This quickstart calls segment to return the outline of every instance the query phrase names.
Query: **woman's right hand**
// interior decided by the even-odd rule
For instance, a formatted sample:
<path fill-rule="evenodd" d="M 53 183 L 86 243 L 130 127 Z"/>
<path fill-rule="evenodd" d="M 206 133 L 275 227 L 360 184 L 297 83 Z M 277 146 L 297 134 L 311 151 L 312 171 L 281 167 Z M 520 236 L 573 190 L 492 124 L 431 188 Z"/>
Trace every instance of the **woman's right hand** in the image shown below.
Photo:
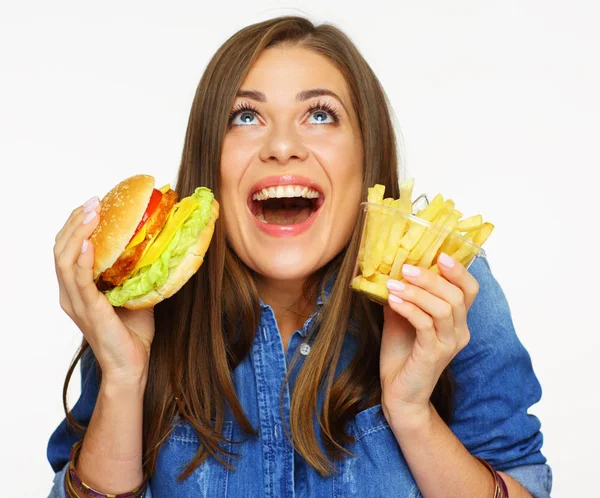
<path fill-rule="evenodd" d="M 139 310 L 129 310 L 122 308 L 113 308 L 103 293 L 98 290 L 93 280 L 94 247 L 88 240 L 99 222 L 99 201 L 96 196 L 74 211 L 56 237 L 54 249 L 55 266 L 59 285 L 60 305 L 79 328 L 90 345 L 102 370 L 103 378 L 117 384 L 136 383 L 145 383 L 146 379 L 151 344 L 154 336 L 154 318 L 153 309 Z"/>

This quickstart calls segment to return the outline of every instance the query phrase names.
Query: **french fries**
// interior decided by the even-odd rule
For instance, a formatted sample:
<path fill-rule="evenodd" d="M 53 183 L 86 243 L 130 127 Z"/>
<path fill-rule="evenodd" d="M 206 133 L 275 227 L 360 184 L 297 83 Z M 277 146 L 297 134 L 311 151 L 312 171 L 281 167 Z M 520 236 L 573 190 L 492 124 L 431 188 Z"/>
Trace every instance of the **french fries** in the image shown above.
<path fill-rule="evenodd" d="M 373 254 L 379 232 L 379 226 L 381 222 L 381 209 L 377 206 L 383 204 L 383 197 L 385 190 L 385 186 L 377 184 L 373 187 L 368 189 L 368 202 L 374 206 L 367 212 L 366 224 L 364 237 L 366 238 L 366 242 L 359 252 L 359 265 L 364 276 L 369 276 L 376 272 L 373 266 Z"/>
<path fill-rule="evenodd" d="M 385 284 L 370 281 L 366 277 L 359 275 L 353 279 L 352 284 L 353 289 L 366 294 L 373 300 L 382 304 L 386 303 L 389 296 L 389 292 Z"/>
<path fill-rule="evenodd" d="M 436 235 L 432 244 L 428 247 L 419 261 L 418 265 L 427 268 L 431 267 L 433 260 L 435 259 L 439 249 L 448 235 L 446 231 L 441 231 Z M 445 230 L 452 231 L 457 224 L 461 214 L 460 212 L 454 209 L 445 219 L 441 229 Z"/>
<path fill-rule="evenodd" d="M 392 225 L 383 256 L 383 260 L 379 267 L 379 271 L 384 274 L 389 274 L 395 259 L 398 246 L 401 238 L 405 230 L 408 219 L 403 213 L 412 214 L 412 202 L 411 202 L 414 185 L 414 179 L 409 179 L 402 182 L 400 186 L 400 198 L 396 207 L 400 211 L 394 215 Z"/>
<path fill-rule="evenodd" d="M 463 214 L 455 208 L 454 201 L 437 194 L 427 206 L 416 214 L 423 222 L 411 218 L 414 179 L 407 179 L 400 184 L 400 199 L 384 198 L 385 186 L 378 184 L 368 189 L 368 202 L 358 258 L 358 274 L 354 277 L 351 286 L 354 290 L 364 293 L 371 299 L 382 304 L 387 303 L 389 292 L 386 285 L 388 279 L 402 280 L 402 265 L 406 263 L 426 268 L 435 273 L 440 273 L 436 262 L 440 252 L 445 252 L 467 267 L 477 255 L 484 242 L 488 239 L 495 227 L 492 223 L 484 222 L 480 214 L 461 219 Z"/>
<path fill-rule="evenodd" d="M 409 251 L 412 250 L 419 241 L 425 231 L 425 225 L 409 220 L 409 228 L 406 234 L 400 239 L 400 245 Z M 442 196 L 439 193 L 424 210 L 418 211 L 417 216 L 427 221 L 432 221 L 438 214 L 444 205 L 444 201 Z"/>
<path fill-rule="evenodd" d="M 456 230 L 460 232 L 468 232 L 479 228 L 482 224 L 482 217 L 479 213 L 479 215 L 472 216 L 461 221 L 456 225 Z"/>

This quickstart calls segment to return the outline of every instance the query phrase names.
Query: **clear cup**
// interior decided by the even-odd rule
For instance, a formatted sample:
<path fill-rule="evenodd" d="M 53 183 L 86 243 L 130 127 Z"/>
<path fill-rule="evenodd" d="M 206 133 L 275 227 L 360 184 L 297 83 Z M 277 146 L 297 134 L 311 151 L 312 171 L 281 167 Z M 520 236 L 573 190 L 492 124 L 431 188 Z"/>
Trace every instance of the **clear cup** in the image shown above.
<path fill-rule="evenodd" d="M 468 269 L 476 257 L 485 257 L 485 252 L 480 246 L 469 239 L 469 234 L 458 234 L 441 225 L 434 224 L 412 214 L 393 208 L 374 203 L 362 202 L 357 225 L 361 227 L 360 247 L 350 285 L 353 290 L 366 294 L 371 300 L 386 305 L 389 294 L 386 285 L 388 279 L 404 280 L 401 271 L 402 265 L 406 263 L 426 268 L 439 274 L 437 267 L 437 260 L 440 252 L 446 252 L 456 259 Z M 417 202 L 414 202 L 413 211 Z"/>

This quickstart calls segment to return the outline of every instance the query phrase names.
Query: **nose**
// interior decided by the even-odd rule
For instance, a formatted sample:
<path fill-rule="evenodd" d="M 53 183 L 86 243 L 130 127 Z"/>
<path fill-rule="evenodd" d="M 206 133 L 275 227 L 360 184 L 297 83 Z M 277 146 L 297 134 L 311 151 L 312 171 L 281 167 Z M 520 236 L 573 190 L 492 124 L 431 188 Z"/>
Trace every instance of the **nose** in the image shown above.
<path fill-rule="evenodd" d="M 275 162 L 282 165 L 287 165 L 290 161 L 295 160 L 304 161 L 308 156 L 308 151 L 291 124 L 284 124 L 282 123 L 277 126 L 273 127 L 269 134 L 265 137 L 265 141 L 260 151 L 260 159 L 265 162 Z"/>

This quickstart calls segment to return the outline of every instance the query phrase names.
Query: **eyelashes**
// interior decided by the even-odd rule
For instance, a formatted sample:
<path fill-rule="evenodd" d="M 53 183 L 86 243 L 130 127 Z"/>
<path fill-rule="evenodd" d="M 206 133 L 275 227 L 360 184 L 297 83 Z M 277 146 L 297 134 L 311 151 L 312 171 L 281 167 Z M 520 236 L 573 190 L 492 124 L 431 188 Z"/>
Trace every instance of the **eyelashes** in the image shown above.
<path fill-rule="evenodd" d="M 309 107 L 307 111 L 308 114 L 312 114 L 318 111 L 326 112 L 331 116 L 335 123 L 339 123 L 339 112 L 336 107 L 334 107 L 331 103 L 318 101 L 317 103 Z"/>
<path fill-rule="evenodd" d="M 310 115 L 320 111 L 326 113 L 331 117 L 335 124 L 339 123 L 340 119 L 338 110 L 332 103 L 319 101 L 312 105 L 307 109 L 306 113 Z M 244 112 L 249 112 L 255 114 L 259 114 L 258 109 L 254 106 L 246 102 L 242 102 L 233 108 L 229 115 L 228 124 L 229 128 L 231 126 L 234 119 L 240 114 Z M 330 122 L 325 124 L 331 124 Z"/>
<path fill-rule="evenodd" d="M 243 102 L 234 107 L 230 113 L 228 121 L 228 125 L 231 126 L 232 122 L 237 116 L 243 112 L 249 112 L 253 113 L 258 114 L 258 110 L 253 105 Z"/>

